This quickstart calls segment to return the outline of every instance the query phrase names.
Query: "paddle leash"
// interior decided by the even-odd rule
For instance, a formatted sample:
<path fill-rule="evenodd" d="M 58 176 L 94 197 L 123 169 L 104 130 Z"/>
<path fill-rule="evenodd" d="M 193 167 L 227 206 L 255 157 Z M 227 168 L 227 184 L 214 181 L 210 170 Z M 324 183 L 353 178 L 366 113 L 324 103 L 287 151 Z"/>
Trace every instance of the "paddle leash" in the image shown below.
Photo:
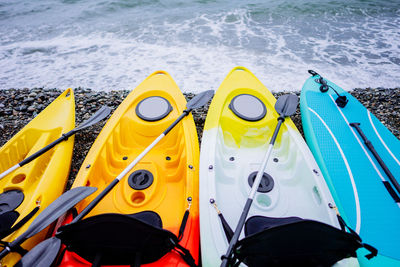
<path fill-rule="evenodd" d="M 337 105 L 341 108 L 343 108 L 347 105 L 348 101 L 347 97 L 344 95 L 340 95 L 332 86 L 328 85 L 326 80 L 320 75 L 316 72 L 312 70 L 308 70 L 308 71 L 313 77 L 316 76 L 320 76 L 314 81 L 321 84 L 320 88 L 319 88 L 322 93 L 324 93 L 331 89 L 335 92 L 338 97 L 337 98 L 335 101 Z"/>
<path fill-rule="evenodd" d="M 298 96 L 291 94 L 287 94 L 279 97 L 275 105 L 275 109 L 280 115 L 278 122 L 271 139 L 268 148 L 258 172 L 254 182 L 242 213 L 236 228 L 233 236 L 229 243 L 227 251 L 225 255 L 221 257 L 222 260 L 221 267 L 229 266 L 230 262 L 232 258 L 233 249 L 237 242 L 241 232 L 250 209 L 254 198 L 261 181 L 265 169 L 269 159 L 272 152 L 273 147 L 277 137 L 281 126 L 285 120 L 285 118 L 294 114 L 296 110 L 298 103 Z"/>

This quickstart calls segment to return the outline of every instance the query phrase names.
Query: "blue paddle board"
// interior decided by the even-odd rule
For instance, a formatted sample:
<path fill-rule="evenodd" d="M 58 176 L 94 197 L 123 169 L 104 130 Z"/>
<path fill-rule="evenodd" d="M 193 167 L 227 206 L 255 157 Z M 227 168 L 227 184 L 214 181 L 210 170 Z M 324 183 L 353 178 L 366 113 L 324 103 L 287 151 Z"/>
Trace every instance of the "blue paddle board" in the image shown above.
<path fill-rule="evenodd" d="M 314 76 L 307 79 L 302 89 L 300 104 L 304 133 L 308 144 L 327 182 L 340 213 L 347 223 L 351 227 L 360 235 L 364 242 L 373 246 L 378 249 L 378 256 L 370 260 L 364 257 L 368 252 L 361 249 L 357 251 L 361 266 L 400 266 L 400 203 L 399 194 L 390 179 L 367 146 L 356 128 L 349 124 L 354 123 L 359 123 L 359 127 L 371 143 L 396 180 L 400 182 L 400 141 L 372 114 L 355 98 L 338 86 L 324 78 L 320 80 L 321 76 L 314 72 Z M 337 104 L 340 95 L 342 103 Z"/>

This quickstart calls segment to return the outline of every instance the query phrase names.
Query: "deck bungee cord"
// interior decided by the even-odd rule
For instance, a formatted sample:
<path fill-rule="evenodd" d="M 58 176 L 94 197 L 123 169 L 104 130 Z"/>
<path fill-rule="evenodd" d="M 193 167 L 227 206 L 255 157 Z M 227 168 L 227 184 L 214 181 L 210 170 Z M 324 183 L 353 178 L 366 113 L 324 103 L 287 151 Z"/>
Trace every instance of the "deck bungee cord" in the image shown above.
<path fill-rule="evenodd" d="M 338 96 L 336 100 L 336 104 L 341 108 L 343 108 L 347 105 L 348 101 L 347 97 L 343 95 L 340 95 L 332 86 L 328 85 L 326 80 L 320 75 L 316 72 L 312 70 L 308 70 L 308 71 L 313 77 L 316 76 L 320 76 L 314 81 L 321 84 L 320 89 L 320 91 L 324 93 L 326 92 L 330 89 L 332 89 L 335 93 Z"/>

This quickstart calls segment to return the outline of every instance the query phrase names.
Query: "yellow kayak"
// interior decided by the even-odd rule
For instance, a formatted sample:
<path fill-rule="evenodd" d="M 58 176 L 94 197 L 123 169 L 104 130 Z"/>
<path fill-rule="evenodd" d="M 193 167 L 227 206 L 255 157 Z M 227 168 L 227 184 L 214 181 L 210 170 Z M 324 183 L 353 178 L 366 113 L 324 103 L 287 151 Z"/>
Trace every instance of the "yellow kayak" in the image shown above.
<path fill-rule="evenodd" d="M 137 214 L 143 212 L 150 212 L 158 215 L 162 223 L 162 228 L 167 230 L 178 236 L 183 216 L 189 207 L 188 198 L 193 198 L 188 219 L 180 245 L 189 250 L 197 263 L 199 252 L 198 173 L 199 152 L 197 134 L 193 118 L 191 113 L 172 129 L 170 133 L 151 150 L 144 157 L 99 203 L 86 217 L 89 220 L 107 213 L 120 214 Z M 168 73 L 159 71 L 152 74 L 130 93 L 113 114 L 95 141 L 81 167 L 72 187 L 87 186 L 98 187 L 97 195 L 109 184 L 162 133 L 179 117 L 186 108 L 186 101 L 181 91 Z M 60 266 L 91 266 L 91 259 L 67 250 L 60 262 Z M 181 257 L 176 251 L 170 251 L 160 259 L 148 266 L 186 266 Z M 78 214 L 96 197 L 96 193 L 77 204 Z M 110 264 L 118 264 L 117 258 Z"/>
<path fill-rule="evenodd" d="M 11 242 L 27 229 L 36 216 L 52 202 L 63 193 L 68 177 L 73 149 L 74 140 L 73 136 L 66 141 L 61 143 L 31 162 L 13 171 L 0 180 L 0 216 L 8 211 L 7 216 L 3 215 L 0 225 L 0 232 L 3 242 Z M 75 104 L 73 90 L 68 88 L 44 110 L 21 130 L 0 149 L 0 173 L 1 173 L 28 157 L 75 127 Z M 22 244 L 22 248 L 28 250 L 41 241 L 47 233 L 47 228 L 40 233 L 30 238 Z M 1 260 L 1 266 L 13 266 L 20 258 L 19 253 L 13 252 Z M 21 227 L 7 236 L 7 231 L 27 216 L 28 221 Z M 29 214 L 33 214 L 29 220 Z"/>

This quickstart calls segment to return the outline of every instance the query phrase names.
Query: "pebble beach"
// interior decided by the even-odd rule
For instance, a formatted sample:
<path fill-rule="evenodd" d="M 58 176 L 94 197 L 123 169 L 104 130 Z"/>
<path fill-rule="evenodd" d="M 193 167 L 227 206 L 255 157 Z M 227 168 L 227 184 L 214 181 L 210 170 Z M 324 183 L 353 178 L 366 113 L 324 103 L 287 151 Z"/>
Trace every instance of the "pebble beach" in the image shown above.
<path fill-rule="evenodd" d="M 0 90 L 0 146 L 4 145 L 8 140 L 58 96 L 62 91 L 57 89 L 29 88 L 22 89 L 8 89 Z M 390 89 L 382 88 L 356 88 L 349 92 L 355 97 L 375 115 L 396 137 L 400 139 L 400 88 L 394 88 Z M 76 126 L 88 118 L 103 105 L 108 105 L 114 111 L 123 100 L 130 92 L 126 90 L 105 92 L 101 92 L 83 88 L 74 88 L 76 108 Z M 75 139 L 74 151 L 69 180 L 67 187 L 70 187 L 87 153 L 106 121 L 105 120 L 90 128 L 77 133 Z M 208 109 L 208 105 L 203 108 L 194 111 L 193 113 L 200 142 L 201 142 L 201 135 Z M 299 130 L 302 134 L 302 129 L 300 113 L 299 107 L 292 119 Z M 190 93 L 185 93 L 186 99 L 190 99 L 196 94 Z M 276 98 L 284 93 L 273 93 Z M 299 91 L 292 92 L 299 95 Z"/>

